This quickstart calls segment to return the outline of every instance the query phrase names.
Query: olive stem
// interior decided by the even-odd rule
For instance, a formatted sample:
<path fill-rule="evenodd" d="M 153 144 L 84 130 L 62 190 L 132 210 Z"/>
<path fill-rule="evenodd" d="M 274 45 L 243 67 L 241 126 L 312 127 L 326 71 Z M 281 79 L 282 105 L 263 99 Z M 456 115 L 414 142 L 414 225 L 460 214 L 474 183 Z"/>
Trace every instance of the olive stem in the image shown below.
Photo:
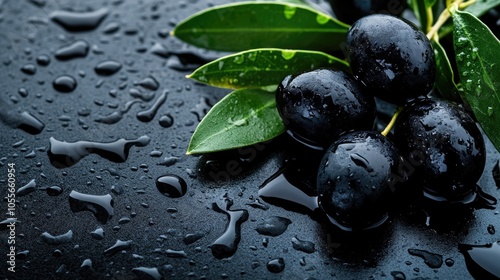
<path fill-rule="evenodd" d="M 475 3 L 476 1 L 477 0 L 472 0 L 465 2 L 462 0 L 457 0 L 455 1 L 447 1 L 447 6 L 440 15 L 438 19 L 434 25 L 432 27 L 427 34 L 427 36 L 430 40 L 435 39 L 433 40 L 438 41 L 438 32 L 442 25 L 446 23 L 446 21 L 451 17 L 450 10 L 455 4 L 457 8 L 463 9 Z"/>
<path fill-rule="evenodd" d="M 386 127 L 381 133 L 383 136 L 387 136 L 395 124 L 398 117 L 403 108 L 401 105 L 400 107 L 398 107 L 396 111 L 393 115 L 391 119 L 391 120 Z"/>

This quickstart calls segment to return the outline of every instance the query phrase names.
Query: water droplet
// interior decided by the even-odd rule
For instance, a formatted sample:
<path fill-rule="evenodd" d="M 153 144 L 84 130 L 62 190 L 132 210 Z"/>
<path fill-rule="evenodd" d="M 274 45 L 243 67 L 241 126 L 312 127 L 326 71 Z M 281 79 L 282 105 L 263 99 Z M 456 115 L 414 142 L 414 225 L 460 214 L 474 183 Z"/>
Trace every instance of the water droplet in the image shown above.
<path fill-rule="evenodd" d="M 284 15 L 286 19 L 293 19 L 291 18 L 295 15 L 297 7 L 296 6 L 286 5 L 284 7 Z"/>
<path fill-rule="evenodd" d="M 105 76 L 109 76 L 114 74 L 119 71 L 122 67 L 122 64 L 116 61 L 112 60 L 108 60 L 98 63 L 94 68 L 95 72 L 99 75 Z"/>
<path fill-rule="evenodd" d="M 494 235 L 496 231 L 494 225 L 490 224 L 487 226 L 487 230 L 489 234 Z"/>
<path fill-rule="evenodd" d="M 95 122 L 107 124 L 114 124 L 118 122 L 123 119 L 124 114 L 125 114 L 131 109 L 133 105 L 140 102 L 139 100 L 132 100 L 127 102 L 122 110 L 113 112 L 107 115 L 101 116 L 94 120 Z"/>
<path fill-rule="evenodd" d="M 25 88 L 19 88 L 18 92 L 20 96 L 24 98 L 28 97 L 29 93 L 27 89 Z"/>
<path fill-rule="evenodd" d="M 234 57 L 234 63 L 238 64 L 242 64 L 244 61 L 244 55 L 238 55 Z"/>
<path fill-rule="evenodd" d="M 467 268 L 472 276 L 476 279 L 495 279 L 500 278 L 500 267 L 498 264 L 498 260 L 500 260 L 500 242 L 496 242 L 492 244 L 480 245 L 467 245 L 463 244 L 459 245 L 460 252 L 464 255 Z"/>
<path fill-rule="evenodd" d="M 68 60 L 81 57 L 86 57 L 88 53 L 90 47 L 88 43 L 83 40 L 79 40 L 64 46 L 55 51 L 55 55 L 56 59 L 61 60 Z"/>
<path fill-rule="evenodd" d="M 310 254 L 315 252 L 316 251 L 315 246 L 315 244 L 309 241 L 301 240 L 296 237 L 293 237 L 292 240 L 292 245 L 294 249 Z"/>
<path fill-rule="evenodd" d="M 328 16 L 324 14 L 318 13 L 316 17 L 316 20 L 318 24 L 323 25 L 329 22 L 330 20 L 329 16 Z"/>
<path fill-rule="evenodd" d="M 500 187 L 500 160 L 498 160 L 492 170 L 492 175 L 498 190 Z"/>
<path fill-rule="evenodd" d="M 394 280 L 406 280 L 406 277 L 404 273 L 400 271 L 391 271 L 391 276 L 392 276 Z"/>
<path fill-rule="evenodd" d="M 62 75 L 57 77 L 56 77 L 53 82 L 53 88 L 58 91 L 64 93 L 68 93 L 73 91 L 77 87 L 77 83 L 76 79 L 71 76 L 67 75 Z"/>
<path fill-rule="evenodd" d="M 23 112 L 17 116 L 13 122 L 17 128 L 24 130 L 24 131 L 33 135 L 38 134 L 42 132 L 45 126 L 46 125 L 37 118 L 30 113 L 28 112 Z"/>
<path fill-rule="evenodd" d="M 430 267 L 431 268 L 438 268 L 442 266 L 443 262 L 442 255 L 437 254 L 428 252 L 428 251 L 417 249 L 408 249 L 408 253 L 411 255 L 420 257 L 420 258 L 424 259 L 424 263 Z"/>
<path fill-rule="evenodd" d="M 476 47 L 475 46 L 472 50 L 472 59 L 475 60 L 477 59 L 478 55 L 478 48 Z"/>
<path fill-rule="evenodd" d="M 240 119 L 233 120 L 233 119 L 231 116 L 228 120 L 228 123 L 235 126 L 239 127 L 247 125 L 248 123 L 247 119 L 244 118 Z"/>
<path fill-rule="evenodd" d="M 37 64 L 41 66 L 45 66 L 49 65 L 51 60 L 49 56 L 44 54 L 40 55 L 36 58 L 36 60 Z"/>
<path fill-rule="evenodd" d="M 241 238 L 241 224 L 248 219 L 248 211 L 243 209 L 239 210 L 223 210 L 215 203 L 212 204 L 212 209 L 217 212 L 227 215 L 229 221 L 223 234 L 213 242 L 210 246 L 212 253 L 216 258 L 221 259 L 231 257 L 236 251 Z"/>
<path fill-rule="evenodd" d="M 33 179 L 25 185 L 21 187 L 16 191 L 16 195 L 19 196 L 23 196 L 28 194 L 36 190 L 36 184 L 35 179 Z"/>
<path fill-rule="evenodd" d="M 183 239 L 184 243 L 187 245 L 191 244 L 197 241 L 205 236 L 206 235 L 202 232 L 196 232 L 194 233 L 190 233 L 185 235 Z"/>
<path fill-rule="evenodd" d="M 289 219 L 283 217 L 275 216 L 271 216 L 273 217 L 266 218 L 263 222 L 258 225 L 257 224 L 256 231 L 260 234 L 270 236 L 278 236 L 284 233 L 289 225 L 292 223 Z"/>
<path fill-rule="evenodd" d="M 139 278 L 137 279 L 154 280 L 159 280 L 164 279 L 162 274 L 159 272 L 158 268 L 144 267 L 136 267 L 132 269 L 132 272 Z"/>
<path fill-rule="evenodd" d="M 151 107 L 143 111 L 138 112 L 136 116 L 138 120 L 142 121 L 143 122 L 148 122 L 152 120 L 155 116 L 160 107 L 164 104 L 167 98 L 169 91 L 165 89 L 162 93 L 151 106 Z"/>
<path fill-rule="evenodd" d="M 169 156 L 171 157 L 164 157 L 163 161 L 157 164 L 158 165 L 167 166 L 167 167 L 171 166 L 175 164 L 181 160 L 181 158 L 173 156 Z"/>
<path fill-rule="evenodd" d="M 74 12 L 59 10 L 52 12 L 50 15 L 51 20 L 55 22 L 70 32 L 87 31 L 95 29 L 109 13 L 109 10 L 106 8 L 101 8 L 95 11 L 87 12 Z"/>
<path fill-rule="evenodd" d="M 51 186 L 47 188 L 46 189 L 46 193 L 50 196 L 57 196 L 63 193 L 63 189 L 59 186 Z"/>
<path fill-rule="evenodd" d="M 155 95 L 155 93 L 153 92 L 144 92 L 136 88 L 132 88 L 129 90 L 129 94 L 134 98 L 137 98 L 145 102 L 148 102 L 154 99 Z"/>
<path fill-rule="evenodd" d="M 103 229 L 103 228 L 100 227 L 91 232 L 91 235 L 94 239 L 99 240 L 103 240 L 105 235 L 105 233 Z"/>
<path fill-rule="evenodd" d="M 199 122 L 200 121 L 201 121 L 208 111 L 210 110 L 211 106 L 208 99 L 206 97 L 202 97 L 198 103 L 198 104 L 195 105 L 195 108 L 191 109 L 191 112 L 195 114 L 197 117 Z"/>
<path fill-rule="evenodd" d="M 285 263 L 283 258 L 277 258 L 275 259 L 271 260 L 266 264 L 267 270 L 273 273 L 278 273 L 282 272 L 285 268 Z"/>
<path fill-rule="evenodd" d="M 109 22 L 103 27 L 102 31 L 103 33 L 108 35 L 116 33 L 120 28 L 120 24 L 116 22 Z"/>
<path fill-rule="evenodd" d="M 69 230 L 67 233 L 55 236 L 54 236 L 47 232 L 43 232 L 41 235 L 42 240 L 47 244 L 54 245 L 58 245 L 67 243 L 71 243 L 73 234 L 72 230 Z"/>
<path fill-rule="evenodd" d="M 259 199 L 255 199 L 252 203 L 247 203 L 246 205 L 250 206 L 254 208 L 265 210 L 268 210 L 269 208 L 269 206 L 265 204 L 261 203 Z"/>
<path fill-rule="evenodd" d="M 465 44 L 469 41 L 468 38 L 464 37 L 459 37 L 456 42 L 457 44 L 457 45 L 461 46 Z"/>
<path fill-rule="evenodd" d="M 187 257 L 187 253 L 185 251 L 181 250 L 166 249 L 165 252 L 167 256 L 167 257 L 174 258 L 185 258 Z"/>
<path fill-rule="evenodd" d="M 289 60 L 293 58 L 295 56 L 296 52 L 297 51 L 291 50 L 282 50 L 281 53 L 283 58 L 287 60 Z"/>
<path fill-rule="evenodd" d="M 465 85 L 466 89 L 470 91 L 472 88 L 472 80 L 468 79 L 467 79 L 465 83 Z"/>
<path fill-rule="evenodd" d="M 158 89 L 159 87 L 159 83 L 153 76 L 149 76 L 145 78 L 136 83 L 134 83 L 134 85 L 138 85 L 146 89 L 154 91 Z"/>
<path fill-rule="evenodd" d="M 114 202 L 110 194 L 104 195 L 93 195 L 81 193 L 73 190 L 70 194 L 69 197 L 70 208 L 73 213 L 84 211 L 88 211 L 92 212 L 97 220 L 103 224 L 105 224 L 112 217 L 113 213 L 113 206 Z"/>
<path fill-rule="evenodd" d="M 174 122 L 174 121 L 173 117 L 169 114 L 165 114 L 160 117 L 159 122 L 160 126 L 165 127 L 163 128 L 168 128 L 172 126 Z"/>
<path fill-rule="evenodd" d="M 290 174 L 294 172 L 294 169 L 283 168 L 273 175 L 263 183 L 258 192 L 259 196 L 270 203 L 277 204 L 291 210 L 298 211 L 306 210 L 305 212 L 311 213 L 320 208 L 318 207 L 317 196 L 310 196 L 287 179 Z"/>
<path fill-rule="evenodd" d="M 490 117 L 492 117 L 494 113 L 494 108 L 492 107 L 488 107 L 487 110 L 487 115 Z"/>
<path fill-rule="evenodd" d="M 37 70 L 35 65 L 31 63 L 28 63 L 21 67 L 21 71 L 26 74 L 29 75 L 34 75 L 36 73 L 36 69 Z"/>
<path fill-rule="evenodd" d="M 133 242 L 130 240 L 127 241 L 117 240 L 115 244 L 107 249 L 105 250 L 103 254 L 107 257 L 110 257 L 116 254 L 121 251 L 126 250 L 131 248 Z"/>
<path fill-rule="evenodd" d="M 143 147 L 149 144 L 150 140 L 149 136 L 142 136 L 133 140 L 127 140 L 122 138 L 113 142 L 108 143 L 92 142 L 87 141 L 67 142 L 59 141 L 52 137 L 50 139 L 50 148 L 48 152 L 49 158 L 53 166 L 60 168 L 70 167 L 86 156 L 93 153 L 114 162 L 125 162 L 128 157 L 129 149 L 133 146 Z"/>
<path fill-rule="evenodd" d="M 184 179 L 176 175 L 168 175 L 162 176 L 156 179 L 156 186 L 159 191 L 163 194 L 169 197 L 174 198 L 182 197 L 187 191 L 187 184 Z"/>

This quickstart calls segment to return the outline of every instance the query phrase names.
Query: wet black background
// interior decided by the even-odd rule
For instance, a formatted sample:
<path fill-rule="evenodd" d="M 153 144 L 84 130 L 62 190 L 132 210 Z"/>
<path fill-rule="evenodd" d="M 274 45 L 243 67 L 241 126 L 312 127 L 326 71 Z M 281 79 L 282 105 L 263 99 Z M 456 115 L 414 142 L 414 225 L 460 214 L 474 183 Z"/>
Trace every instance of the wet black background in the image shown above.
<path fill-rule="evenodd" d="M 0 178 L 5 186 L 8 163 L 15 163 L 19 188 L 35 178 L 37 190 L 17 198 L 16 251 L 24 253 L 17 257 L 15 275 L 7 271 L 6 229 L 1 230 L 0 277 L 11 279 L 32 279 L 77 278 L 82 274 L 80 267 L 86 258 L 92 261 L 92 277 L 123 279 L 133 279 L 141 276 L 132 270 L 139 267 L 157 268 L 166 278 L 238 278 L 271 279 L 278 278 L 391 279 L 400 271 L 409 279 L 471 279 L 458 248 L 459 244 L 485 244 L 499 240 L 498 233 L 487 232 L 488 225 L 500 228 L 498 210 L 477 210 L 458 226 L 429 228 L 424 225 L 425 216 L 400 210 L 380 232 L 351 238 L 350 242 L 338 243 L 337 234 L 307 215 L 284 209 L 266 202 L 267 210 L 248 206 L 257 199 L 259 186 L 294 155 L 286 145 L 290 139 L 281 137 L 264 145 L 253 147 L 250 153 L 231 152 L 199 157 L 184 155 L 190 136 L 206 110 L 228 91 L 197 84 L 183 77 L 196 67 L 196 62 L 180 61 L 186 58 L 171 53 L 186 52 L 210 59 L 222 55 L 188 46 L 167 34 L 177 22 L 195 12 L 210 6 L 227 2 L 194 0 L 178 1 L 90 1 L 21 0 L 17 1 L 0 1 L 0 93 L 2 116 L 0 140 Z M 112 162 L 95 155 L 89 155 L 72 167 L 59 169 L 51 164 L 47 155 L 50 137 L 69 142 L 86 141 L 109 142 L 122 138 L 134 139 L 147 134 L 152 139 L 146 147 L 131 147 L 128 160 L 123 163 Z M 241 241 L 234 256 L 220 260 L 214 257 L 209 247 L 224 231 L 228 217 L 211 209 L 214 202 L 223 208 L 228 200 L 234 203 L 232 209 L 248 209 L 249 219 L 242 224 Z M 95 30 L 70 33 L 49 19 L 54 10 L 92 11 L 102 7 L 109 8 L 109 14 Z M 74 213 L 70 210 L 69 195 L 72 190 L 88 194 L 101 195 L 110 194 L 114 201 L 114 216 L 105 224 L 101 224 L 89 211 Z M 134 104 L 118 123 L 110 125 L 94 121 L 100 117 L 122 109 L 128 101 L 137 99 L 130 94 L 131 88 L 158 97 L 163 91 L 168 90 L 167 99 L 151 122 L 140 121 L 135 114 L 151 106 L 153 101 Z M 155 186 L 155 178 L 167 174 L 175 174 L 185 179 L 188 186 L 187 194 L 179 198 L 170 198 L 161 194 Z M 262 236 L 255 229 L 263 220 L 273 216 L 288 218 L 292 222 L 284 233 L 275 237 Z M 46 124 L 41 134 L 32 135 L 14 126 L 12 118 L 25 110 Z M 90 49 L 86 56 L 63 61 L 53 57 L 58 48 L 81 39 L 89 43 Z M 491 169 L 499 157 L 488 141 L 489 153 L 484 175 L 478 183 L 498 200 L 500 196 L 491 176 Z M 423 259 L 409 254 L 408 249 L 420 249 L 439 254 L 454 261 L 451 267 L 444 264 L 439 268 L 430 268 Z M 78 84 L 74 92 L 62 93 L 53 89 L 52 81 L 61 74 L 73 75 Z M 97 75 L 94 68 L 98 63 L 110 59 L 120 62 L 122 66 L 118 73 L 108 76 Z M 42 232 L 58 235 L 73 231 L 70 243 L 55 245 L 45 243 L 41 237 Z M 111 257 L 102 254 L 118 240 L 133 240 L 130 248 Z M 315 243 L 316 252 L 310 254 L 294 249 L 291 242 L 294 237 Z M 269 272 L 265 263 L 276 258 L 284 258 L 285 269 L 277 274 Z M 159 82 L 159 88 L 153 92 L 135 83 L 151 75 Z M 201 232 L 204 237 L 187 246 L 183 241 L 186 234 Z M 50 197 L 43 188 L 60 185 L 64 193 Z M 166 128 L 159 124 L 160 117 L 169 114 L 173 119 L 173 126 Z M 47 66 L 38 65 L 35 59 L 44 53 L 52 59 Z M 100 227 L 104 228 L 105 238 L 97 241 L 90 233 Z M 34 75 L 25 74 L 19 69 L 30 63 L 37 67 Z M 172 257 L 166 253 L 167 249 L 184 251 L 185 257 Z M 118 24 L 118 31 L 105 32 L 113 22 Z M 130 218 L 130 223 L 118 224 L 119 219 Z M 3 201 L 1 212 L 6 211 L 7 203 Z M 298 159 L 308 165 L 308 159 Z M 322 1 L 319 6 L 329 9 Z"/>

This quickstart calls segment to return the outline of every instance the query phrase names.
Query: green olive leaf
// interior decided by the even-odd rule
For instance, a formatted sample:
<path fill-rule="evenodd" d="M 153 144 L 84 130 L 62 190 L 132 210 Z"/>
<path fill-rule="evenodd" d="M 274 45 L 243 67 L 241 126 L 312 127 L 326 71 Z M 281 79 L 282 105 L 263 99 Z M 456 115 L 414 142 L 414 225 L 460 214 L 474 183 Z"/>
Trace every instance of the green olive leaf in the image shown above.
<path fill-rule="evenodd" d="M 487 27 L 476 17 L 470 13 L 453 9 L 451 10 L 454 28 L 453 31 L 453 38 L 457 64 L 459 75 L 464 91 L 464 96 L 472 109 L 476 118 L 489 138 L 497 149 L 500 150 L 500 42 Z"/>
<path fill-rule="evenodd" d="M 199 68 L 186 77 L 214 86 L 233 89 L 250 88 L 256 88 L 265 89 L 273 91 L 282 80 L 287 75 L 315 69 L 321 67 L 339 68 L 345 71 L 349 71 L 348 63 L 325 53 L 316 51 L 292 50 L 265 48 L 267 49 L 254 49 L 226 56 L 204 65 Z"/>
<path fill-rule="evenodd" d="M 463 10 L 472 14 L 477 17 L 479 17 L 483 15 L 491 9 L 499 5 L 500 5 L 500 0 L 477 0 L 476 2 L 469 6 Z"/>
<path fill-rule="evenodd" d="M 448 57 L 445 50 L 442 46 L 438 41 L 433 40 L 432 44 L 435 55 L 436 61 L 436 78 L 435 85 L 443 98 L 457 102 L 461 102 L 460 94 L 459 89 L 455 83 L 454 78 L 454 73 Z"/>
<path fill-rule="evenodd" d="M 196 154 L 213 152 L 227 150 L 251 145 L 269 140 L 283 133 L 285 129 L 277 110 L 275 100 L 275 94 L 257 89 L 242 89 L 230 93 L 213 106 L 197 127 L 191 138 L 186 154 Z"/>
<path fill-rule="evenodd" d="M 241 51 L 258 48 L 282 48 L 316 50 L 329 52 L 341 49 L 349 26 L 324 13 L 305 5 L 286 2 L 253 2 L 247 1 L 217 6 L 207 9 L 195 14 L 181 22 L 172 30 L 171 34 L 188 43 L 203 48 L 224 51 Z"/>

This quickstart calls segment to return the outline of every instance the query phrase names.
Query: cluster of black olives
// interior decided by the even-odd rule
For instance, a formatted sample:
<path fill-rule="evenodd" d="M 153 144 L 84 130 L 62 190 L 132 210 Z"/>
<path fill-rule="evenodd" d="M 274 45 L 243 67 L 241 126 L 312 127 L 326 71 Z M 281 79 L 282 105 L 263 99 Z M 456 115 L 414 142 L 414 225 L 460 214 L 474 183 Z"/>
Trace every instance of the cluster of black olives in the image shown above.
<path fill-rule="evenodd" d="M 346 43 L 347 56 L 352 74 L 334 69 L 319 69 L 285 77 L 278 87 L 276 97 L 277 109 L 290 135 L 301 142 L 324 152 L 316 177 L 316 186 L 320 207 L 335 225 L 344 230 L 353 231 L 373 228 L 387 220 L 389 208 L 400 185 L 418 187 L 420 195 L 438 201 L 463 201 L 470 198 L 475 191 L 476 183 L 481 175 L 485 164 L 485 148 L 482 136 L 475 122 L 461 106 L 445 100 L 427 97 L 433 87 L 436 73 L 434 53 L 429 40 L 417 27 L 404 19 L 389 15 L 375 14 L 362 17 L 353 23 L 347 34 Z M 376 103 L 375 98 L 403 107 L 396 121 L 393 134 L 390 138 L 375 130 Z"/>

